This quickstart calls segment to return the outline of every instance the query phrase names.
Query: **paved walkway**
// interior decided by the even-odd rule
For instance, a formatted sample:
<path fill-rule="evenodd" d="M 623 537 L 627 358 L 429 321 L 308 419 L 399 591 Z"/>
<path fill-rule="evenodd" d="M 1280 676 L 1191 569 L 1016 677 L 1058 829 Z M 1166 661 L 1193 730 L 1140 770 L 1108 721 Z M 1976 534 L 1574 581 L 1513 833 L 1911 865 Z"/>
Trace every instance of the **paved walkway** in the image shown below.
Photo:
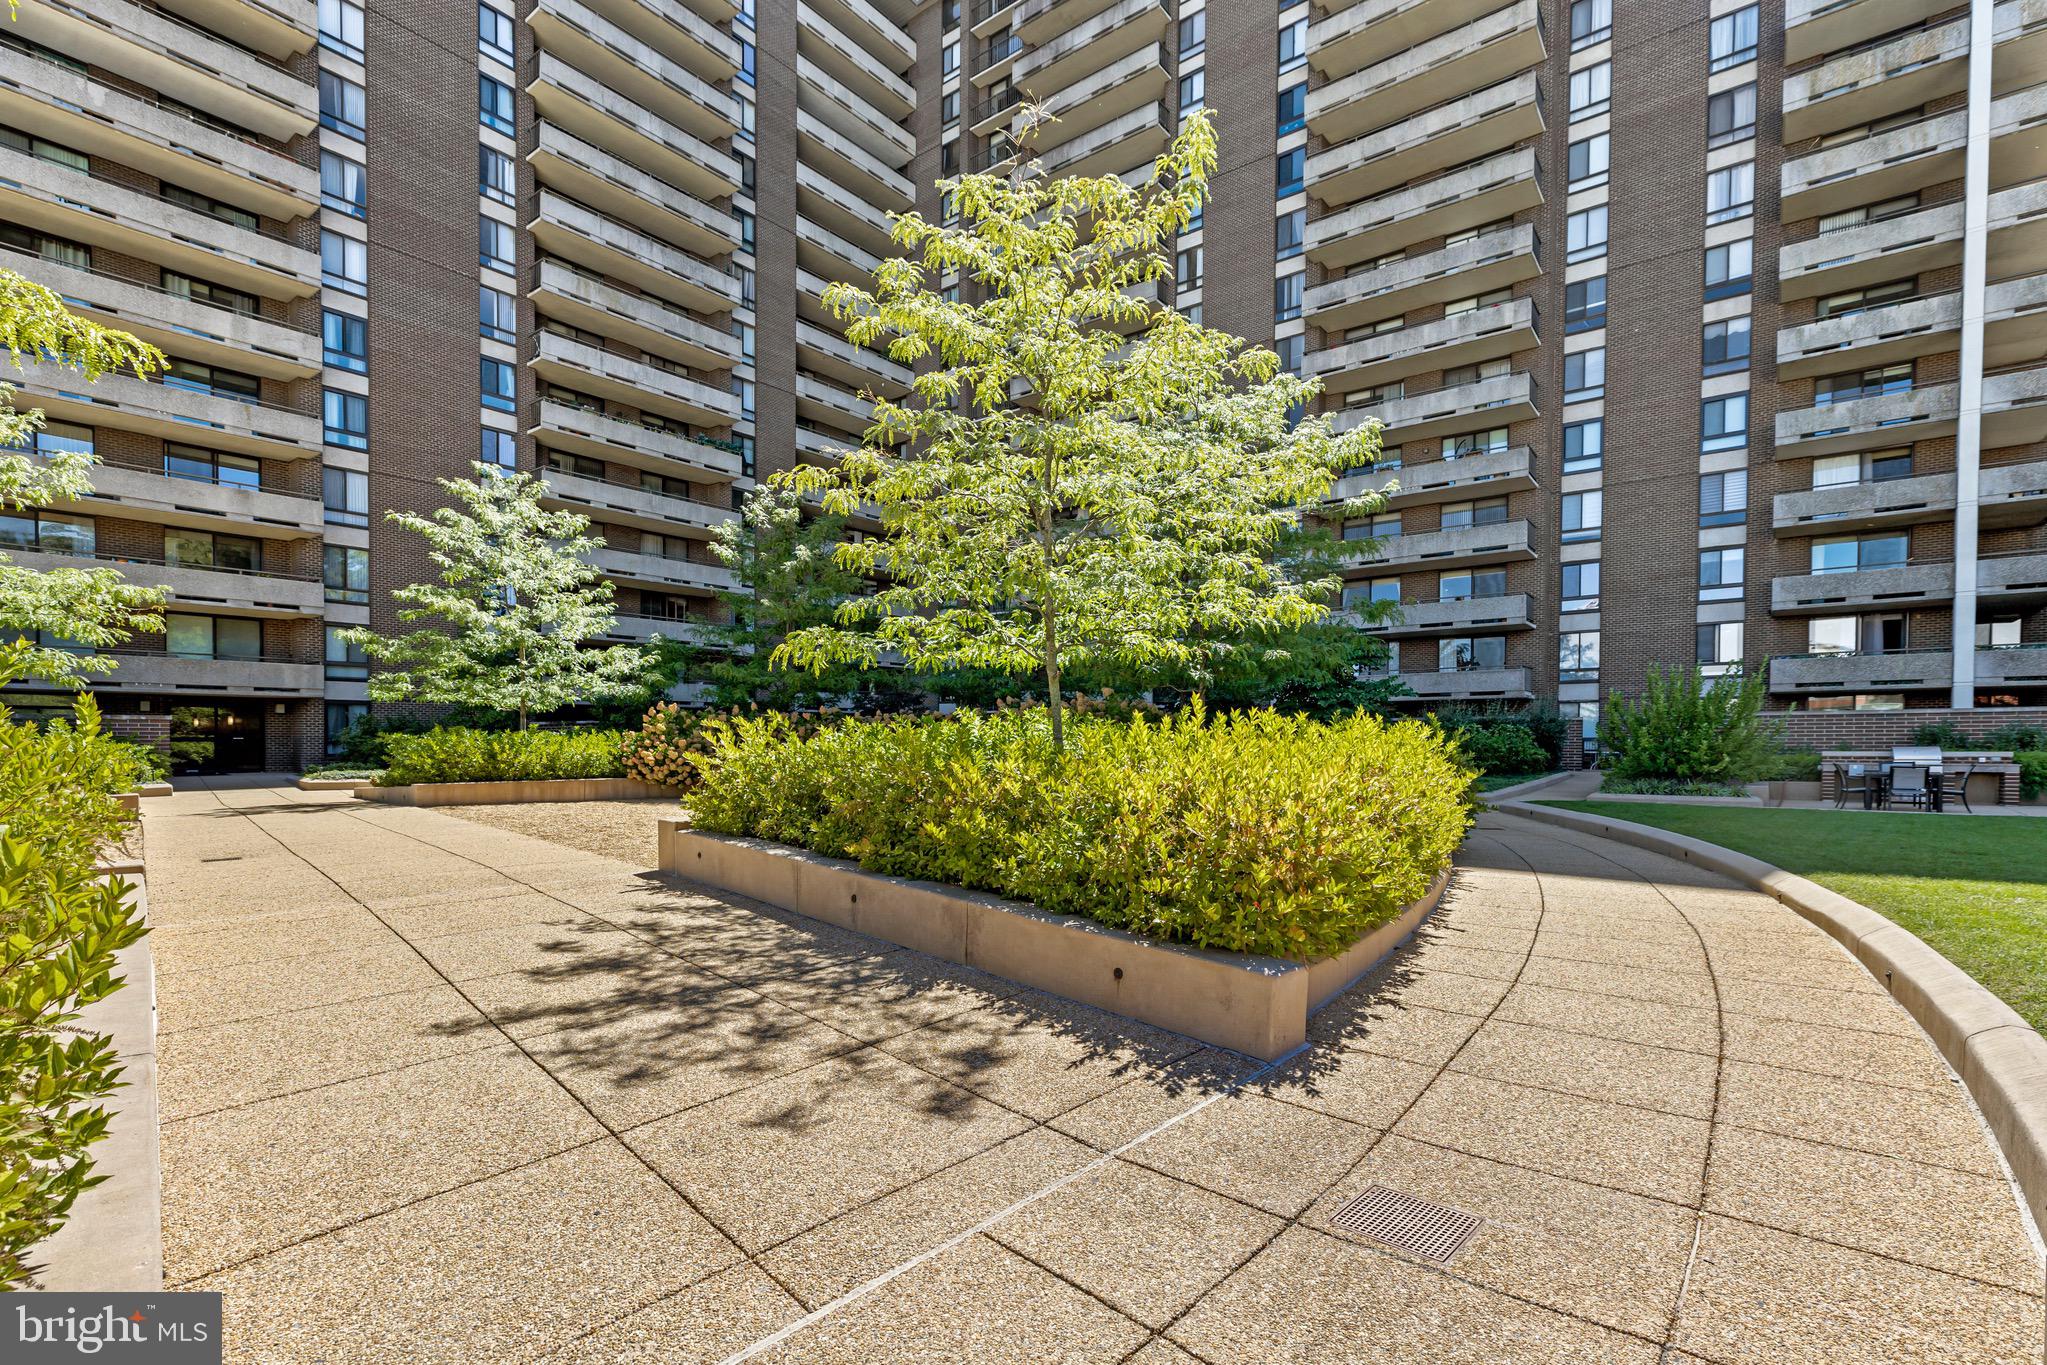
<path fill-rule="evenodd" d="M 262 788 L 188 792 L 145 804 L 160 997 L 166 1264 L 173 1284 L 223 1291 L 234 1360 L 656 1362 L 749 1358 L 793 1362 L 1663 1362 L 2040 1362 L 2042 1266 L 1978 1119 L 1921 1034 L 1841 951 L 1776 903 L 1642 852 L 1489 814 L 1468 844 L 1443 909 L 1414 946 L 1319 1019 L 1315 1047 L 1277 1070 L 833 929 L 640 875 L 635 866 L 436 812 Z M 1465 1209 L 1485 1222 L 1447 1267 L 1340 1230 L 1330 1216 L 1373 1184 Z"/>

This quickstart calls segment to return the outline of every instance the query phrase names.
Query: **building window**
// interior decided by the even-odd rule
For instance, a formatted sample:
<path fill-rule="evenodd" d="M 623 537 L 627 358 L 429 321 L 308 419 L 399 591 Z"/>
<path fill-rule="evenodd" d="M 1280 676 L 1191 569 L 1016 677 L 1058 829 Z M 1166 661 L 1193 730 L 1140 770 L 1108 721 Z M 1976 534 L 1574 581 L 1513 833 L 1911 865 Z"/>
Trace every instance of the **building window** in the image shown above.
<path fill-rule="evenodd" d="M 1601 468 L 1603 461 L 1603 417 L 1567 424 L 1563 427 L 1563 470 L 1567 473 L 1588 471 Z"/>
<path fill-rule="evenodd" d="M 1180 77 L 1178 84 L 1178 105 L 1180 114 L 1184 117 L 1203 107 L 1205 100 L 1205 68 L 1199 68 L 1194 71 Z"/>
<path fill-rule="evenodd" d="M 514 28 L 512 18 L 486 4 L 478 3 L 478 43 L 480 53 L 510 66 L 515 60 Z"/>
<path fill-rule="evenodd" d="M 1874 613 L 1869 615 L 1813 618 L 1808 623 L 1807 653 L 1815 655 L 1877 655 L 1901 653 L 1909 648 L 1906 616 L 1901 613 Z"/>
<path fill-rule="evenodd" d="M 509 135 L 515 134 L 515 99 L 512 87 L 487 75 L 479 73 L 479 124 Z"/>
<path fill-rule="evenodd" d="M 1371 579 L 1363 583 L 1345 585 L 1342 592 L 1342 607 L 1346 610 L 1354 610 L 1361 607 L 1388 603 L 1397 604 L 1402 600 L 1400 580 L 1396 577 Z"/>
<path fill-rule="evenodd" d="M 1753 212 L 1754 190 L 1754 163 L 1750 161 L 1712 171 L 1707 176 L 1707 207 L 1706 221 L 1709 225 L 1747 217 Z"/>
<path fill-rule="evenodd" d="M 1304 187 L 1306 153 L 1304 148 L 1297 148 L 1280 153 L 1277 159 L 1276 182 L 1276 197 L 1282 198 L 1301 191 Z"/>
<path fill-rule="evenodd" d="M 1915 192 L 1871 205 L 1863 205 L 1824 216 L 1817 220 L 1817 231 L 1820 236 L 1915 212 L 1921 205 L 1920 195 Z"/>
<path fill-rule="evenodd" d="M 324 439 L 327 444 L 365 451 L 368 447 L 367 397 L 327 388 L 323 393 Z"/>
<path fill-rule="evenodd" d="M 1438 641 L 1438 672 L 1452 672 L 1501 669 L 1505 667 L 1505 636 L 1480 636 L 1446 638 Z"/>
<path fill-rule="evenodd" d="M 1744 524 L 1746 520 L 1747 470 L 1735 470 L 1701 475 L 1699 479 L 1699 524 L 1703 527 L 1717 527 Z"/>
<path fill-rule="evenodd" d="M 352 0 L 318 0 L 318 28 L 320 45 L 358 62 L 364 61 L 364 9 Z"/>
<path fill-rule="evenodd" d="M 1612 18 L 1613 0 L 1572 0 L 1569 13 L 1571 48 L 1575 50 L 1601 42 L 1610 37 Z"/>
<path fill-rule="evenodd" d="M 1440 528 L 1446 530 L 1505 524 L 1509 519 L 1508 499 L 1504 496 L 1442 504 Z"/>
<path fill-rule="evenodd" d="M 1703 550 L 1698 553 L 1698 598 L 1702 601 L 1718 601 L 1739 600 L 1744 594 L 1745 548 L 1738 546 Z"/>
<path fill-rule="evenodd" d="M 320 154 L 322 206 L 358 218 L 364 217 L 366 209 L 366 178 L 363 164 L 324 148 Z"/>
<path fill-rule="evenodd" d="M 1606 277 L 1602 276 L 1567 284 L 1565 299 L 1565 331 L 1571 333 L 1595 329 L 1606 325 Z"/>
<path fill-rule="evenodd" d="M 1749 294 L 1752 287 L 1752 265 L 1753 241 L 1745 238 L 1721 245 L 1707 248 L 1704 254 L 1704 296 L 1707 301 Z"/>
<path fill-rule="evenodd" d="M 1277 135 L 1281 137 L 1305 127 L 1305 108 L 1307 89 L 1306 83 L 1301 83 L 1280 92 L 1277 97 Z"/>
<path fill-rule="evenodd" d="M 1604 347 L 1596 347 L 1567 354 L 1564 359 L 1564 400 L 1568 402 L 1583 401 L 1604 396 L 1606 351 Z"/>
<path fill-rule="evenodd" d="M 0 513 L 0 546 L 16 549 L 32 550 L 90 558 L 96 554 L 96 523 L 91 517 L 29 510 Z"/>
<path fill-rule="evenodd" d="M 1994 649 L 2013 648 L 2020 645 L 2022 638 L 2022 619 L 2016 616 L 1979 620 L 1976 627 L 1975 643 L 1978 649 Z"/>
<path fill-rule="evenodd" d="M 1308 19 L 1302 18 L 1282 26 L 1278 35 L 1278 70 L 1283 73 L 1305 64 L 1308 42 Z"/>
<path fill-rule="evenodd" d="M 260 620 L 179 613 L 165 613 L 166 654 L 176 658 L 235 660 L 260 659 L 263 653 L 262 624 Z"/>
<path fill-rule="evenodd" d="M 1820 319 L 1847 316 L 1869 309 L 1915 298 L 1918 293 L 1916 277 L 1876 284 L 1823 296 L 1815 301 L 1815 318 Z"/>
<path fill-rule="evenodd" d="M 1710 27 L 1710 70 L 1715 73 L 1756 59 L 1759 28 L 1759 6 L 1752 4 L 1742 9 L 1713 20 Z"/>
<path fill-rule="evenodd" d="M 1204 247 L 1199 245 L 1178 250 L 1176 261 L 1176 287 L 1183 292 L 1202 288 L 1204 275 Z"/>
<path fill-rule="evenodd" d="M 515 409 L 516 382 L 514 366 L 503 361 L 484 357 L 480 359 L 481 400 L 483 407 L 509 413 Z"/>
<path fill-rule="evenodd" d="M 1205 49 L 1206 31 L 1206 11 L 1202 10 L 1181 18 L 1178 25 L 1178 56 L 1183 59 L 1201 52 Z"/>
<path fill-rule="evenodd" d="M 1750 83 L 1710 95 L 1708 102 L 1708 147 L 1718 147 L 1754 136 L 1756 116 L 1756 83 Z"/>
<path fill-rule="evenodd" d="M 1305 338 L 1299 334 L 1276 339 L 1273 348 L 1279 360 L 1280 370 L 1297 375 L 1301 373 Z"/>
<path fill-rule="evenodd" d="M 329 625 L 325 627 L 325 678 L 335 681 L 366 681 L 369 673 L 368 658 L 362 647 L 345 639 L 343 633 L 348 628 Z"/>
<path fill-rule="evenodd" d="M 479 460 L 485 465 L 500 468 L 511 469 L 516 467 L 516 438 L 513 433 L 486 428 L 481 433 Z"/>
<path fill-rule="evenodd" d="M 516 301 L 511 294 L 484 285 L 479 288 L 479 330 L 482 337 L 504 342 L 514 342 L 517 336 Z"/>
<path fill-rule="evenodd" d="M 1608 205 L 1597 205 L 1570 215 L 1567 220 L 1567 261 L 1574 263 L 1602 257 L 1607 254 L 1609 211 Z"/>
<path fill-rule="evenodd" d="M 1701 401 L 1701 450 L 1707 452 L 1735 449 L 1746 445 L 1748 438 L 1749 395 L 1744 392 Z"/>
<path fill-rule="evenodd" d="M 480 214 L 479 249 L 480 264 L 508 272 L 514 271 L 516 264 L 516 231 L 511 225 Z"/>
<path fill-rule="evenodd" d="M 326 751 L 329 756 L 339 756 L 343 750 L 342 737 L 351 726 L 369 716 L 369 704 L 365 702 L 330 702 L 325 703 Z"/>
<path fill-rule="evenodd" d="M 1818 457 L 1813 461 L 1811 487 L 1817 489 L 1881 482 L 1912 477 L 1913 459 L 1910 448 L 1863 453 Z"/>
<path fill-rule="evenodd" d="M 943 125 L 950 125 L 956 123 L 960 117 L 961 107 L 960 91 L 955 90 L 945 92 L 941 99 L 941 120 Z"/>
<path fill-rule="evenodd" d="M 365 138 L 365 87 L 334 72 L 323 70 L 318 73 L 318 88 L 321 125 L 359 141 Z"/>
<path fill-rule="evenodd" d="M 1569 88 L 1569 113 L 1572 121 L 1606 112 L 1610 109 L 1611 87 L 1611 61 L 1603 61 L 1594 65 L 1571 73 Z"/>
<path fill-rule="evenodd" d="M 1275 321 L 1282 322 L 1299 318 L 1302 312 L 1305 280 L 1305 272 L 1297 272 L 1275 280 Z"/>
<path fill-rule="evenodd" d="M 1820 407 L 1908 391 L 1915 386 L 1915 370 L 1912 361 L 1823 377 L 1815 382 L 1814 406 Z"/>
<path fill-rule="evenodd" d="M 1341 531 L 1341 539 L 1347 541 L 1391 539 L 1399 537 L 1403 532 L 1402 516 L 1396 512 L 1346 522 Z"/>
<path fill-rule="evenodd" d="M 1306 216 L 1305 207 L 1278 215 L 1276 220 L 1275 241 L 1276 259 L 1282 260 L 1300 255 L 1304 249 Z"/>
<path fill-rule="evenodd" d="M 1704 375 L 1711 376 L 1747 370 L 1751 351 L 1751 320 L 1747 315 L 1705 324 L 1702 336 L 1702 363 Z"/>
<path fill-rule="evenodd" d="M 1810 573 L 1817 574 L 1849 572 L 1906 564 L 1909 558 L 1909 533 L 1903 530 L 1858 536 L 1819 537 L 1811 542 L 1809 553 Z"/>
<path fill-rule="evenodd" d="M 1455 435 L 1446 439 L 1443 446 L 1443 459 L 1450 460 L 1480 455 L 1504 452 L 1509 446 L 1509 433 L 1507 428 L 1502 427 Z"/>
<path fill-rule="evenodd" d="M 1568 562 L 1562 565 L 1560 603 L 1560 610 L 1564 612 L 1598 610 L 1600 605 L 1600 560 Z"/>
<path fill-rule="evenodd" d="M 330 310 L 323 310 L 322 322 L 324 351 L 323 364 L 359 373 L 367 373 L 366 321 L 362 319 Z"/>
<path fill-rule="evenodd" d="M 367 603 L 369 599 L 369 563 L 366 549 L 327 544 L 323 549 L 323 580 L 326 601 L 333 603 Z"/>
<path fill-rule="evenodd" d="M 329 466 L 323 469 L 323 505 L 326 523 L 338 525 L 364 526 L 368 524 L 368 490 L 366 473 Z"/>
<path fill-rule="evenodd" d="M 1594 631 L 1562 632 L 1559 637 L 1559 680 L 1563 682 L 1596 681 L 1600 665 L 1599 656 L 1600 632 Z"/>
<path fill-rule="evenodd" d="M 1743 662 L 1744 650 L 1744 625 L 1740 622 L 1697 625 L 1697 662 L 1702 666 L 1729 672 L 1738 672 Z"/>
<path fill-rule="evenodd" d="M 215 452 L 174 443 L 165 443 L 163 465 L 165 476 L 233 488 L 258 489 L 262 486 L 260 461 L 252 457 Z"/>
<path fill-rule="evenodd" d="M 367 296 L 367 262 L 366 243 L 323 228 L 320 236 L 323 284 L 341 291 L 361 296 Z"/>
<path fill-rule="evenodd" d="M 1564 542 L 1579 542 L 1598 539 L 1601 531 L 1603 510 L 1603 494 L 1599 489 L 1565 494 L 1561 500 L 1562 513 L 1561 538 Z"/>
<path fill-rule="evenodd" d="M 516 201 L 516 175 L 512 158 L 496 149 L 478 144 L 478 180 L 480 193 L 500 203 L 510 205 Z"/>
<path fill-rule="evenodd" d="M 1607 183 L 1609 168 L 1610 135 L 1606 133 L 1601 133 L 1570 143 L 1567 149 L 1567 168 L 1568 188 L 1573 191 L 1596 187 Z"/>

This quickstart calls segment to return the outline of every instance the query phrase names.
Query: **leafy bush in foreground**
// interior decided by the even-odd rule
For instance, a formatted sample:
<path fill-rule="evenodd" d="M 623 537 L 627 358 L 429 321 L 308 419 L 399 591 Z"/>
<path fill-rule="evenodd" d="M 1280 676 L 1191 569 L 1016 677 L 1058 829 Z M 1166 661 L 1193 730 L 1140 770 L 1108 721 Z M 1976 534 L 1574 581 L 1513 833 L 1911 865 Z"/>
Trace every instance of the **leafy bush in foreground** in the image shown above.
<path fill-rule="evenodd" d="M 1195 710 L 1162 721 L 1078 719 L 1069 726 L 1065 753 L 1055 754 L 1046 712 L 1036 710 L 841 724 L 804 737 L 777 719 L 712 719 L 704 725 L 709 750 L 696 760 L 703 777 L 690 803 L 697 826 L 711 832 L 759 837 L 855 860 L 869 870 L 987 890 L 1155 938 L 1300 960 L 1338 953 L 1424 893 L 1464 834 L 1469 774 L 1434 726 L 1360 715 L 1328 724 L 1256 710 L 1213 719 Z"/>
<path fill-rule="evenodd" d="M 1549 757 L 1525 726 L 1498 725 L 1461 730 L 1454 736 L 1458 749 L 1466 761 L 1483 773 L 1539 774 L 1548 770 Z"/>
<path fill-rule="evenodd" d="M 376 781 L 380 787 L 426 783 L 623 777 L 622 734 L 616 731 L 485 731 L 455 728 L 437 728 L 420 735 L 392 734 L 386 737 L 387 765 Z"/>
<path fill-rule="evenodd" d="M 1604 765 L 1617 777 L 1670 779 L 1682 782 L 1734 785 L 1756 780 L 1770 771 L 1781 744 L 1778 729 L 1760 719 L 1765 684 L 1761 675 L 1706 680 L 1697 668 L 1669 671 L 1651 667 L 1644 697 L 1638 702 L 1622 696 L 1611 697 L 1600 735 L 1610 757 Z"/>

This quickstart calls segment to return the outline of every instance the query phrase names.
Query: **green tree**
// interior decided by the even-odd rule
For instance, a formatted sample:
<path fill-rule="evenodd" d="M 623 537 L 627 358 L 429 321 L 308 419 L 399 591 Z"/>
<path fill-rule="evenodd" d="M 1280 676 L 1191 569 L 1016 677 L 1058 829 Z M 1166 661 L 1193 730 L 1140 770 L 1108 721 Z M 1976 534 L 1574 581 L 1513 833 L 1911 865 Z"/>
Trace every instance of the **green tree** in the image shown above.
<path fill-rule="evenodd" d="M 877 399 L 866 445 L 830 469 L 805 465 L 776 476 L 781 485 L 824 493 L 826 510 L 848 515 L 862 501 L 879 505 L 886 536 L 840 545 L 837 562 L 854 573 L 885 575 L 877 591 L 847 600 L 834 623 L 797 629 L 774 650 L 775 661 L 810 669 L 871 662 L 890 649 L 919 671 L 966 667 L 1042 675 L 1059 742 L 1062 674 L 1088 662 L 1143 669 L 1195 662 L 1321 618 L 1340 587 L 1334 578 L 1295 579 L 1274 553 L 1304 507 L 1324 501 L 1344 468 L 1373 463 L 1379 443 L 1374 424 L 1337 436 L 1324 416 L 1291 422 L 1318 386 L 1281 371 L 1276 355 L 1141 299 L 1136 288 L 1169 275 L 1168 249 L 1206 201 L 1217 145 L 1206 114 L 1195 114 L 1139 187 L 1113 177 L 1044 179 L 1027 167 L 940 182 L 960 213 L 957 227 L 899 215 L 892 233 L 908 257 L 883 263 L 875 290 L 836 283 L 825 299 L 856 345 L 883 345 L 900 363 L 936 362 L 917 376 L 907 402 Z M 974 284 L 986 301 L 947 298 L 938 283 L 949 271 Z"/>
<path fill-rule="evenodd" d="M 12 637 L 0 646 L 0 685 L 29 678 L 76 689 L 89 676 L 113 671 L 115 659 L 40 644 L 40 637 L 53 637 L 95 650 L 111 649 L 138 632 L 161 631 L 162 590 L 134 585 L 112 568 L 35 570 L 16 565 L 0 554 L 0 632 Z M 25 359 L 64 366 L 91 382 L 110 372 L 129 371 L 145 376 L 161 369 L 165 359 L 157 349 L 125 332 L 102 327 L 69 311 L 58 294 L 11 271 L 0 270 L 0 341 L 19 373 Z M 90 496 L 93 455 L 72 451 L 31 455 L 32 440 L 45 423 L 41 410 L 16 408 L 12 383 L 0 382 L 0 510 L 23 510 Z"/>
<path fill-rule="evenodd" d="M 1761 778 L 1781 746 L 1781 728 L 1759 716 L 1766 692 L 1761 674 L 1706 679 L 1697 667 L 1667 670 L 1652 665 L 1643 697 L 1638 702 L 1616 694 L 1608 698 L 1600 739 L 1609 756 L 1605 766 L 1622 778 L 1648 778 L 1737 785 Z"/>
<path fill-rule="evenodd" d="M 846 539 L 845 518 L 828 513 L 806 517 L 804 501 L 793 489 L 761 486 L 748 495 L 739 518 L 716 529 L 711 548 L 736 575 L 740 590 L 721 593 L 733 620 L 710 631 L 721 653 L 701 671 L 720 706 L 758 704 L 782 710 L 816 706 L 861 688 L 861 669 L 830 664 L 813 672 L 801 673 L 771 665 L 772 654 L 789 636 L 801 630 L 831 626 L 842 603 L 865 589 L 864 579 L 839 564 L 833 550 Z"/>
<path fill-rule="evenodd" d="M 344 633 L 383 668 L 370 679 L 369 696 L 378 701 L 412 700 L 488 708 L 515 714 L 521 730 L 533 715 L 642 689 L 648 657 L 638 646 L 584 647 L 613 626 L 613 587 L 586 558 L 601 542 L 588 534 L 589 518 L 540 506 L 546 485 L 528 473 L 508 473 L 478 462 L 474 481 L 438 480 L 455 503 L 424 515 L 411 511 L 387 510 L 386 519 L 423 536 L 440 581 L 395 589 L 399 620 L 422 628 L 390 637 L 362 627 Z"/>

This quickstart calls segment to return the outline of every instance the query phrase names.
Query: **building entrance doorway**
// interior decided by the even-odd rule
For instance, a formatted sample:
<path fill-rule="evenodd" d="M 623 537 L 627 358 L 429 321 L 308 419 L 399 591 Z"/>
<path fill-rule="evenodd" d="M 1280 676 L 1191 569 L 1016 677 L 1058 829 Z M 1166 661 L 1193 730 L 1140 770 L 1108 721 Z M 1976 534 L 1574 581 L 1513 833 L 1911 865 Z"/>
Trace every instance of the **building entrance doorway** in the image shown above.
<path fill-rule="evenodd" d="M 261 704 L 209 706 L 177 706 L 172 709 L 171 756 L 174 773 L 192 775 L 262 771 L 264 764 L 264 713 Z"/>

